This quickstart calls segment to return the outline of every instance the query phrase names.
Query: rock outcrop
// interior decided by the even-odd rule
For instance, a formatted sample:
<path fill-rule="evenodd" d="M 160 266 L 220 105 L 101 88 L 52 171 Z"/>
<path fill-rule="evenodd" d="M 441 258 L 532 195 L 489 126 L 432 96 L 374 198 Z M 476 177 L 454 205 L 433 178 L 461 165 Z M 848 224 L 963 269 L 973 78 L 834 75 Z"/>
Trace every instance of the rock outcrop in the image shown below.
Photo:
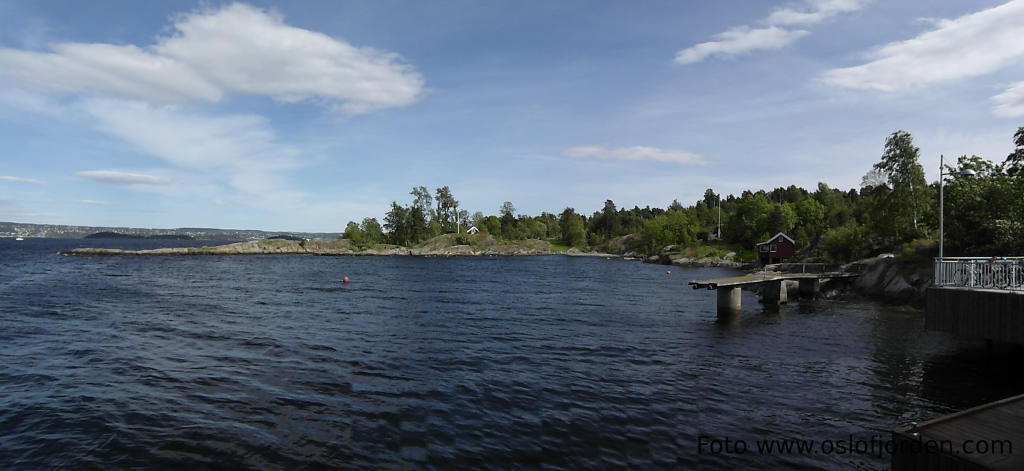
<path fill-rule="evenodd" d="M 893 258 L 886 258 L 855 262 L 861 266 L 861 275 L 854 283 L 854 288 L 863 295 L 882 299 L 888 302 L 919 306 L 924 306 L 926 288 L 931 285 L 934 274 L 931 265 L 924 263 L 913 263 L 903 262 Z"/>
<path fill-rule="evenodd" d="M 327 255 L 375 256 L 511 256 L 546 255 L 552 254 L 549 243 L 541 240 L 527 240 L 501 244 L 489 236 L 473 245 L 457 244 L 453 234 L 439 236 L 413 248 L 390 246 L 374 249 L 357 249 L 346 239 L 329 239 L 305 241 L 274 239 L 242 242 L 218 246 L 193 248 L 166 248 L 134 251 L 130 250 L 95 248 L 79 248 L 60 253 L 66 255 L 160 256 L 165 255 L 249 255 L 272 254 Z"/>

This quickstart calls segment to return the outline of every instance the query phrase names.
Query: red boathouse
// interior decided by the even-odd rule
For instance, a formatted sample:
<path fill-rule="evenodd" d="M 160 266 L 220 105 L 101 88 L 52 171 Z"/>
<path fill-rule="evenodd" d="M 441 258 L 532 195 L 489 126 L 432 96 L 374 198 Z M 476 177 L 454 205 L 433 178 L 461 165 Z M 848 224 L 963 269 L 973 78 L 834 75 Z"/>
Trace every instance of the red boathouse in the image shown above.
<path fill-rule="evenodd" d="M 796 250 L 795 241 L 784 233 L 780 232 L 767 241 L 756 244 L 759 258 L 764 263 L 771 263 L 778 262 L 795 255 Z"/>

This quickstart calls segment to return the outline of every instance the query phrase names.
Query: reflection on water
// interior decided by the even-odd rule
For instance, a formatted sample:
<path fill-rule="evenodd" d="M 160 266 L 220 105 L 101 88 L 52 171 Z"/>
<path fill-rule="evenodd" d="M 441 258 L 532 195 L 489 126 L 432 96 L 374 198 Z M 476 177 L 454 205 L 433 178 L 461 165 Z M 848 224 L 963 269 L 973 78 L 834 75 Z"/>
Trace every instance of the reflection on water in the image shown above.
<path fill-rule="evenodd" d="M 673 269 L 627 262 L 565 257 L 448 259 L 273 256 L 217 257 L 56 257 L 57 251 L 82 241 L 0 242 L 0 356 L 0 465 L 6 469 L 139 467 L 439 469 L 519 468 L 762 469 L 886 469 L 888 457 L 863 455 L 698 453 L 698 440 L 827 439 L 860 438 L 1024 391 L 1024 381 L 1008 375 L 1019 356 L 989 367 L 975 352 L 956 354 L 956 344 L 942 334 L 924 332 L 922 314 L 850 298 L 814 302 L 800 301 L 765 309 L 750 292 L 743 292 L 743 313 L 725 322 L 717 322 L 715 292 L 689 289 L 686 281 L 731 274 L 723 269 Z"/>

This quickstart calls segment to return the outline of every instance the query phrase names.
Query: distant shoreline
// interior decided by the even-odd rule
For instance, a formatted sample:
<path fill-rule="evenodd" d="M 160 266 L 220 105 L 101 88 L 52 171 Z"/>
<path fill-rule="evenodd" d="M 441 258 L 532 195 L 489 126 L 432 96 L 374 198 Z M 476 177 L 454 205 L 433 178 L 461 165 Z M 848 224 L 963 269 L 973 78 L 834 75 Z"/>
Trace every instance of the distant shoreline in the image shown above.
<path fill-rule="evenodd" d="M 377 248 L 363 248 L 353 247 L 350 241 L 343 239 L 306 241 L 281 239 L 265 239 L 257 241 L 249 241 L 215 246 L 162 248 L 139 250 L 128 250 L 109 248 L 78 248 L 60 252 L 61 256 L 192 256 L 215 255 L 265 255 L 270 254 L 293 255 L 346 256 L 409 256 L 432 257 L 489 256 L 529 256 L 556 255 L 622 258 L 621 255 L 592 252 L 584 252 L 577 249 L 570 249 L 564 252 L 552 251 L 549 243 L 538 240 L 517 241 L 513 243 L 501 243 L 495 242 L 479 246 L 467 245 L 450 245 L 444 240 L 418 247 L 406 247 L 388 246 Z"/>

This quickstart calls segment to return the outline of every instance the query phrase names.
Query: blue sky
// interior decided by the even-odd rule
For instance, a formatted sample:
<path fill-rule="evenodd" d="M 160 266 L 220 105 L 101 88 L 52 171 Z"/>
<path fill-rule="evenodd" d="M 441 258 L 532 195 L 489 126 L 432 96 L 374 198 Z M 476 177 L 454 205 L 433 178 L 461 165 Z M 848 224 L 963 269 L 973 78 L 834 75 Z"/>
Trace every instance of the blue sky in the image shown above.
<path fill-rule="evenodd" d="M 589 214 L 610 198 L 621 207 L 666 206 L 674 199 L 692 205 L 708 187 L 725 194 L 796 184 L 812 190 L 820 182 L 853 189 L 881 155 L 885 137 L 899 128 L 912 132 L 930 179 L 936 179 L 939 155 L 975 154 L 1000 162 L 1012 149 L 1012 135 L 1024 119 L 1024 1 L 872 1 L 868 0 L 575 2 L 496 1 L 406 2 L 24 1 L 0 1 L 0 221 L 146 227 L 208 227 L 340 232 L 349 220 L 383 216 L 392 200 L 407 204 L 411 187 L 448 185 L 464 210 L 495 214 L 503 201 L 512 201 L 521 213 L 559 212 L 568 205 Z"/>

